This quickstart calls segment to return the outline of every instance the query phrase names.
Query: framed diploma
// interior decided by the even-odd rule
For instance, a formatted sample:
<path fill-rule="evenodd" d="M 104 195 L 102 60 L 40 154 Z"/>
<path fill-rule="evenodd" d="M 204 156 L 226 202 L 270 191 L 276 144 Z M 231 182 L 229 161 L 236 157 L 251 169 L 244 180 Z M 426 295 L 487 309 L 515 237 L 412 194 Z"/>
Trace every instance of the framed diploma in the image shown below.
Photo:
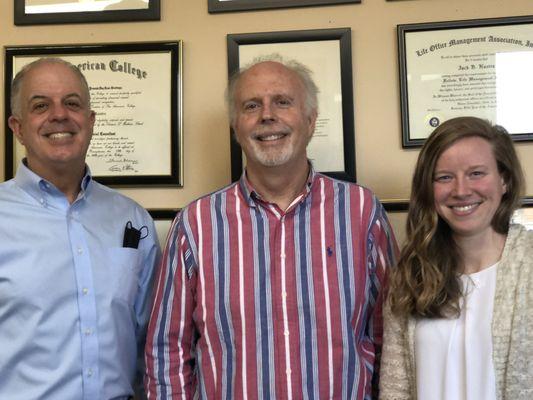
<path fill-rule="evenodd" d="M 24 155 L 24 149 L 10 132 L 7 121 L 11 113 L 9 102 L 11 94 L 10 83 L 17 72 L 25 65 L 41 57 L 59 57 L 77 66 L 85 76 L 88 82 L 91 96 L 91 108 L 97 113 L 93 135 L 86 159 L 94 178 L 98 181 L 108 185 L 139 185 L 182 186 L 183 181 L 182 104 L 182 45 L 180 41 L 172 42 L 158 42 L 111 44 L 90 44 L 61 46 L 7 47 L 5 54 L 6 109 L 5 122 L 6 131 L 5 162 L 6 179 L 11 178 Z"/>
<path fill-rule="evenodd" d="M 318 106 L 319 112 L 313 137 L 307 148 L 307 153 L 316 170 L 339 179 L 356 181 L 352 78 L 351 47 L 351 30 L 347 28 L 333 29 L 261 33 L 233 34 L 227 35 L 228 57 L 228 71 L 230 76 L 244 66 L 250 63 L 257 57 L 276 53 L 287 59 L 294 59 L 304 64 L 311 70 L 313 78 L 319 89 L 318 98 Z M 232 181 L 238 180 L 243 170 L 244 157 L 240 146 L 233 138 L 233 132 L 231 132 Z"/>
<path fill-rule="evenodd" d="M 25 25 L 67 23 L 115 22 L 149 20 L 160 20 L 160 0 L 93 0 L 89 1 L 77 0 L 14 0 L 14 19 L 15 25 Z"/>
<path fill-rule="evenodd" d="M 208 13 L 254 10 L 296 7 L 311 6 L 331 5 L 353 3 L 361 3 L 361 0 L 208 0 Z"/>
<path fill-rule="evenodd" d="M 419 147 L 433 130 L 444 121 L 453 117 L 471 115 L 487 119 L 504 127 L 509 131 L 515 141 L 533 141 L 533 120 L 531 116 L 531 95 L 533 87 L 533 16 L 397 25 L 398 39 L 403 147 Z"/>

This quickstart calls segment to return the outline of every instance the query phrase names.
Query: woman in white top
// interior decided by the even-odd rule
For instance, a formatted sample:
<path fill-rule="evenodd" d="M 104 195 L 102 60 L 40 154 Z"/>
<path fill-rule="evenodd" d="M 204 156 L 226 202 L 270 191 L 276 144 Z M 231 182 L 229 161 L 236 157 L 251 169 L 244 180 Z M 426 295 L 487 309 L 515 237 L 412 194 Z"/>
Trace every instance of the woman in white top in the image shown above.
<path fill-rule="evenodd" d="M 510 137 L 504 129 L 474 117 L 460 117 L 445 122 L 432 133 L 421 150 L 414 173 L 407 226 L 407 239 L 401 253 L 397 268 L 391 271 L 388 302 L 384 314 L 384 341 L 380 381 L 380 399 L 458 400 L 533 399 L 533 233 L 510 223 L 512 213 L 520 203 L 524 184 L 522 170 Z"/>

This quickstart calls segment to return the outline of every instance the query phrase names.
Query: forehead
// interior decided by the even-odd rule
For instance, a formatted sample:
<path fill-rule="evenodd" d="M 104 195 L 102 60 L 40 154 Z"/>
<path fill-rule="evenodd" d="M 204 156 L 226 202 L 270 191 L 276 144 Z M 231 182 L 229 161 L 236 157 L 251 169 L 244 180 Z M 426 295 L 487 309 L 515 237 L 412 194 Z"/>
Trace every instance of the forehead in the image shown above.
<path fill-rule="evenodd" d="M 487 140 L 478 136 L 472 136 L 457 140 L 441 153 L 437 161 L 437 166 L 447 163 L 455 164 L 459 162 L 480 165 L 496 165 L 496 161 L 491 143 Z"/>
<path fill-rule="evenodd" d="M 66 65 L 55 63 L 45 63 L 34 67 L 29 71 L 25 75 L 22 82 L 21 91 L 24 97 L 29 98 L 36 96 L 63 96 L 67 94 L 77 94 L 81 97 L 84 97 L 85 91 L 79 76 Z"/>
<path fill-rule="evenodd" d="M 272 95 L 285 94 L 295 97 L 303 95 L 304 87 L 298 75 L 278 62 L 265 62 L 256 65 L 244 72 L 237 85 L 236 92 L 236 97 L 240 98 L 255 97 L 261 97 L 267 95 Z"/>

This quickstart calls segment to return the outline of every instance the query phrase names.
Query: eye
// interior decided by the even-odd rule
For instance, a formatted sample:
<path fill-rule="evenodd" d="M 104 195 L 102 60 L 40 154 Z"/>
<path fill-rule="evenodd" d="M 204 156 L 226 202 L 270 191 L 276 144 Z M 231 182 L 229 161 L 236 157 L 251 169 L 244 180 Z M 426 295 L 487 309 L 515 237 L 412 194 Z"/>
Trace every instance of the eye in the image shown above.
<path fill-rule="evenodd" d="M 281 107 L 288 107 L 292 105 L 292 100 L 288 98 L 284 98 L 284 97 L 276 100 L 276 103 Z"/>
<path fill-rule="evenodd" d="M 434 177 L 434 181 L 440 183 L 446 183 L 451 181 L 452 180 L 452 176 L 448 174 L 440 174 L 442 175 L 437 175 Z"/>
<path fill-rule="evenodd" d="M 48 105 L 44 102 L 37 102 L 39 103 L 34 103 L 31 108 L 33 110 L 31 111 L 39 112 L 37 113 L 42 112 L 46 110 Z"/>
<path fill-rule="evenodd" d="M 486 176 L 487 175 L 486 171 L 479 170 L 475 170 L 470 173 L 470 178 L 473 179 L 480 179 Z"/>
<path fill-rule="evenodd" d="M 256 102 L 245 102 L 243 106 L 244 111 L 254 111 L 259 108 L 259 104 Z"/>
<path fill-rule="evenodd" d="M 67 100 L 65 103 L 66 107 L 73 110 L 78 110 L 81 108 L 81 104 L 79 101 L 75 100 Z"/>

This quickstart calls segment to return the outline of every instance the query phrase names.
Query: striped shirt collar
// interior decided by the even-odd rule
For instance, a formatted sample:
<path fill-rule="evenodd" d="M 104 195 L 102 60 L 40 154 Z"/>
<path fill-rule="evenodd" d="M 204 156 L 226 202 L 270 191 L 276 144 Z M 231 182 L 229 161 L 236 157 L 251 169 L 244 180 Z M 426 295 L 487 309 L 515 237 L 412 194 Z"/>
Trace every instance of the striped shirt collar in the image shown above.
<path fill-rule="evenodd" d="M 240 190 L 244 198 L 250 207 L 255 207 L 258 201 L 265 204 L 273 204 L 261 198 L 262 197 L 254 188 L 250 182 L 247 178 L 245 169 L 242 174 L 239 183 Z M 295 199 L 295 200 L 299 198 L 298 202 L 293 201 L 291 206 L 289 209 L 296 203 L 305 199 L 310 192 L 317 178 L 317 173 L 312 165 L 311 161 L 308 161 L 309 167 L 309 173 L 306 184 L 302 192 Z"/>

